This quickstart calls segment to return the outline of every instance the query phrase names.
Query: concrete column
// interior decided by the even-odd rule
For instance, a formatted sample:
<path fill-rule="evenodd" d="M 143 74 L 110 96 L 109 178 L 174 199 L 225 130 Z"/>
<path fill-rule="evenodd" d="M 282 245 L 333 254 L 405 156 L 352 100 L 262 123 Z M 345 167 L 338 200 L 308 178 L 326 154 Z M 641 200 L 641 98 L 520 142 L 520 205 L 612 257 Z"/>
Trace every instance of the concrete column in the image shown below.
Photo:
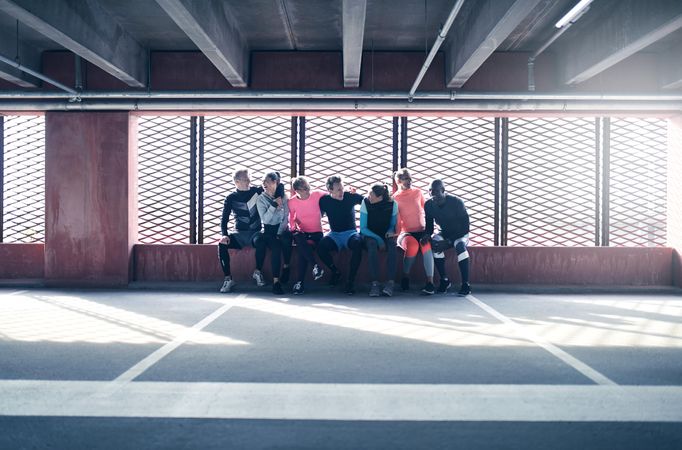
<path fill-rule="evenodd" d="M 678 116 L 669 120 L 668 135 L 668 183 L 667 188 L 668 204 L 667 223 L 668 237 L 667 239 L 668 245 L 674 249 L 673 256 L 673 282 L 677 287 L 682 287 L 682 201 L 680 195 L 682 192 L 682 177 L 679 176 L 682 171 L 682 117 Z"/>
<path fill-rule="evenodd" d="M 45 282 L 50 285 L 95 286 L 125 286 L 132 277 L 132 249 L 137 237 L 136 164 L 137 158 L 137 118 L 125 112 L 47 112 L 46 117 L 46 213 Z"/>

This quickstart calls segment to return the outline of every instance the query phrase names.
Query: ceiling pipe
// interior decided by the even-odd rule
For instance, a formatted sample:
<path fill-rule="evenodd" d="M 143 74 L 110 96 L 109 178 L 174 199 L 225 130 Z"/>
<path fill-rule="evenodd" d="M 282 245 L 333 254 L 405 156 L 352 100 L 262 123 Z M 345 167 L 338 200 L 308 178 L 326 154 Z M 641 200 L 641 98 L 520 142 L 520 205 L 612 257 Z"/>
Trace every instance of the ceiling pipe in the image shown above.
<path fill-rule="evenodd" d="M 314 101 L 337 100 L 409 100 L 404 92 L 328 91 L 303 92 L 281 91 L 259 91 L 230 90 L 226 91 L 87 91 L 74 95 L 52 91 L 0 91 L 0 101 L 9 100 L 71 100 L 75 98 L 80 101 L 99 100 L 194 100 L 200 101 L 213 100 L 307 100 Z M 517 92 L 471 92 L 470 91 L 427 91 L 415 95 L 413 99 L 428 102 L 439 100 L 446 100 L 456 102 L 468 100 L 481 101 L 547 101 L 636 102 L 640 101 L 663 102 L 682 102 L 682 94 L 622 93 L 609 94 L 589 93 L 571 93 L 561 92 L 553 93 Z"/>
<path fill-rule="evenodd" d="M 13 67 L 21 71 L 29 74 L 35 77 L 51 84 L 56 87 L 65 91 L 72 95 L 76 95 L 77 91 L 62 84 L 40 73 L 22 65 L 19 63 L 13 60 L 0 55 L 0 61 Z"/>
<path fill-rule="evenodd" d="M 531 54 L 528 60 L 528 91 L 535 91 L 535 78 L 534 74 L 535 64 L 535 59 L 551 45 L 575 23 L 579 19 L 589 10 L 590 0 L 579 10 L 575 16 L 557 30 L 541 47 Z"/>
<path fill-rule="evenodd" d="M 408 96 L 408 101 L 412 101 L 415 93 L 418 87 L 437 53 L 462 6 L 465 0 L 457 0 L 450 13 L 445 23 L 439 32 L 435 42 L 410 90 Z"/>
<path fill-rule="evenodd" d="M 543 101 L 513 100 L 481 101 L 465 100 L 454 102 L 447 100 L 436 100 L 425 102 L 410 102 L 406 100 L 378 99 L 352 100 L 333 99 L 313 101 L 305 99 L 275 100 L 204 100 L 192 99 L 167 101 L 150 99 L 130 99 L 126 100 L 90 100 L 78 103 L 65 100 L 29 101 L 0 102 L 0 111 L 99 111 L 106 110 L 129 111 L 198 111 L 202 112 L 217 111 L 254 111 L 311 113 L 316 112 L 372 112 L 392 114 L 400 113 L 439 112 L 519 113 L 540 112 L 596 114 L 615 112 L 626 112 L 631 114 L 662 113 L 677 114 L 682 113 L 682 102 L 638 101 L 602 101 L 550 100 Z"/>

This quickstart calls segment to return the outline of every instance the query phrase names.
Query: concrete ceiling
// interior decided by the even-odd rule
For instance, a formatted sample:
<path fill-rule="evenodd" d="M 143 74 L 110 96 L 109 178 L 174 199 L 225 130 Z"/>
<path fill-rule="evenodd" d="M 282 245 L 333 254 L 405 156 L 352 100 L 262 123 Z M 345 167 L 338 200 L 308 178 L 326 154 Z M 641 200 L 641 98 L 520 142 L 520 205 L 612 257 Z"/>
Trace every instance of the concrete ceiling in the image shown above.
<path fill-rule="evenodd" d="M 38 54 L 47 50 L 71 50 L 133 87 L 146 84 L 145 65 L 147 51 L 203 51 L 229 82 L 236 86 L 246 86 L 248 78 L 248 54 L 253 51 L 344 51 L 344 70 L 357 72 L 364 51 L 428 51 L 456 0 L 48 0 L 0 0 L 0 55 L 14 59 L 16 52 L 16 26 L 19 19 L 19 41 L 26 54 Z M 548 49 L 563 61 L 565 83 L 578 83 L 639 52 L 675 53 L 682 42 L 682 2 L 674 0 L 594 0 L 585 14 Z M 442 48 L 447 62 L 446 76 L 448 87 L 459 87 L 495 52 L 534 52 L 557 31 L 553 24 L 576 4 L 578 0 L 465 0 Z M 344 42 L 344 24 L 347 30 L 360 30 L 361 38 Z M 28 84 L 31 79 L 0 64 L 0 72 L 25 79 Z M 345 77 L 352 86 L 354 76 Z M 32 62 L 28 56 L 23 62 Z"/>

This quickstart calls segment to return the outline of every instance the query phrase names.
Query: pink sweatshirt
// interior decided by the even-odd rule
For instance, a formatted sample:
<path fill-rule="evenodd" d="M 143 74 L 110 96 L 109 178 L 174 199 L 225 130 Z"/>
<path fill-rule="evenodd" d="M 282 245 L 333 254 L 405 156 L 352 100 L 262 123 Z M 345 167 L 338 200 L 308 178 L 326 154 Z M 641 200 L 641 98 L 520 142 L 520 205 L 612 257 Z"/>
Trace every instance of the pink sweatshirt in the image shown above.
<path fill-rule="evenodd" d="M 300 231 L 308 233 L 318 232 L 322 232 L 320 207 L 319 206 L 319 199 L 327 193 L 320 191 L 312 191 L 307 200 L 303 200 L 297 195 L 288 200 L 290 231 Z"/>
<path fill-rule="evenodd" d="M 398 232 L 415 232 L 424 231 L 426 223 L 425 218 L 425 213 L 424 209 L 425 199 L 420 189 L 411 188 L 406 190 L 401 190 L 395 193 L 393 197 L 398 204 L 398 222 L 396 228 Z"/>

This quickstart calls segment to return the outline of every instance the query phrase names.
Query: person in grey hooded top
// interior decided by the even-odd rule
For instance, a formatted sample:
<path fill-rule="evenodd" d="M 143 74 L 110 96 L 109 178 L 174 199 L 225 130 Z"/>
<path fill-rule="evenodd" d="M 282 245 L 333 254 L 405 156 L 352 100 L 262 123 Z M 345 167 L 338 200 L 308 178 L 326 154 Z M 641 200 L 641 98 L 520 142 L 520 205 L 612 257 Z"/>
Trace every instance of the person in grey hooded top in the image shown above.
<path fill-rule="evenodd" d="M 256 248 L 256 259 L 257 271 L 261 272 L 263 267 L 267 249 L 271 249 L 271 263 L 273 278 L 273 294 L 284 295 L 282 284 L 288 281 L 289 266 L 292 250 L 292 236 L 288 228 L 288 200 L 286 195 L 276 197 L 276 191 L 281 179 L 279 172 L 268 172 L 265 176 L 263 182 L 264 191 L 258 198 L 256 205 L 263 227 L 261 238 L 263 245 Z M 281 270 L 282 260 L 284 254 L 284 268 Z"/>

